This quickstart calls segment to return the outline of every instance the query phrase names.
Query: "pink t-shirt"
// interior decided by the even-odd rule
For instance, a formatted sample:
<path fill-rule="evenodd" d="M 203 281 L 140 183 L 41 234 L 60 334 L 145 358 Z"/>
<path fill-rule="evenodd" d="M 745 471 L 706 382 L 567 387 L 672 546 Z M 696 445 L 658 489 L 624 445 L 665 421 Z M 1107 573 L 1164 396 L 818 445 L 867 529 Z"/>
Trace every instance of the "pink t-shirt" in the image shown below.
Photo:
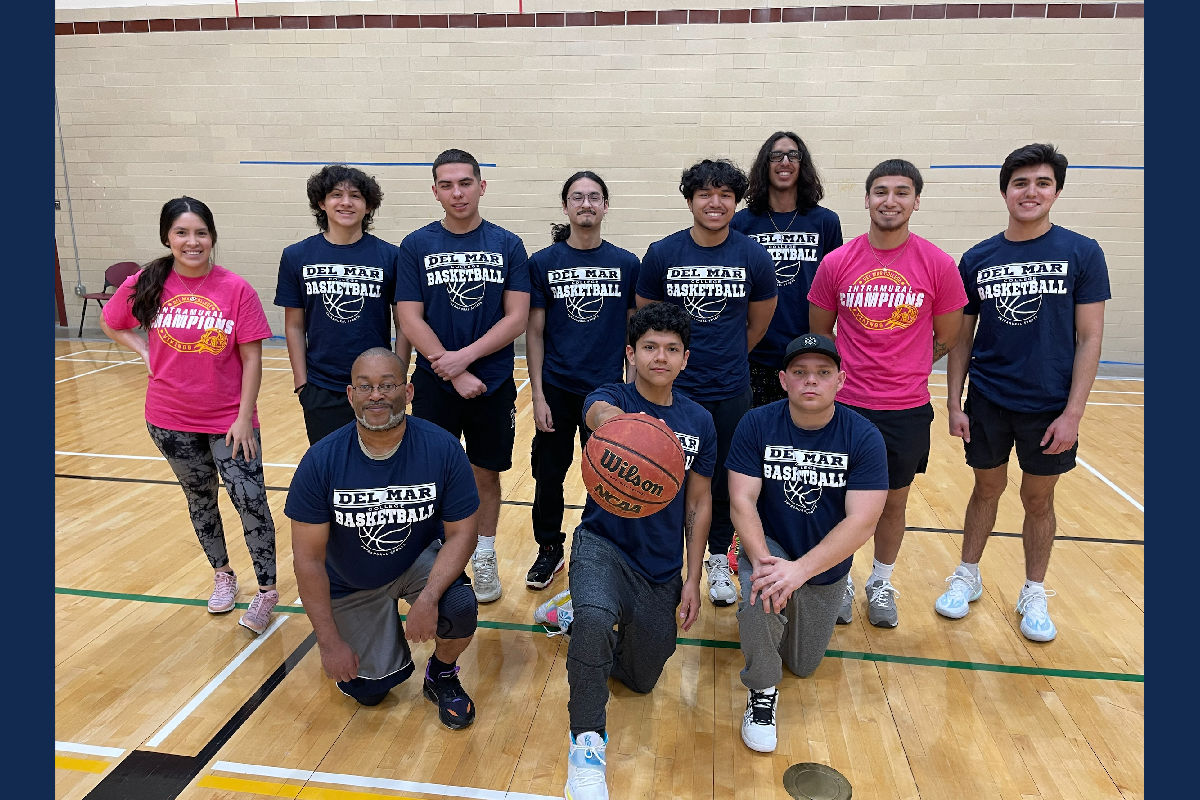
<path fill-rule="evenodd" d="M 271 333 L 260 298 L 246 280 L 216 264 L 206 279 L 185 282 L 172 270 L 165 282 L 160 310 L 147 336 L 151 371 L 146 394 L 145 417 L 152 425 L 171 430 L 207 433 L 225 433 L 237 418 L 242 382 L 242 363 L 237 345 L 269 338 Z M 102 309 L 104 322 L 115 330 L 138 327 L 129 302 L 140 271 L 126 280 Z M 259 424 L 255 408 L 252 423 L 256 429 Z"/>
<path fill-rule="evenodd" d="M 933 317 L 964 307 L 967 300 L 962 280 L 952 257 L 925 239 L 911 233 L 905 247 L 872 253 L 866 233 L 827 254 L 819 265 L 807 299 L 816 306 L 836 313 L 836 342 L 847 378 L 836 399 L 846 404 L 877 410 L 899 410 L 919 407 L 929 402 L 928 377 L 932 369 Z"/>

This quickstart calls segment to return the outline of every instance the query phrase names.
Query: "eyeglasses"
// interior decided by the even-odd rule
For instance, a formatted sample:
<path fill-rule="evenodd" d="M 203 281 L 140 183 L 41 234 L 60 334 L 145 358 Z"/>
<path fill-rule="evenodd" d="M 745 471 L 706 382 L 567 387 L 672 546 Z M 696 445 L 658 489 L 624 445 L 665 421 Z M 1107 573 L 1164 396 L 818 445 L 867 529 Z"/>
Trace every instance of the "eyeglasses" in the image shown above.
<path fill-rule="evenodd" d="M 788 151 L 771 151 L 768 156 L 769 160 L 776 163 L 780 162 L 786 157 L 789 161 L 797 163 L 801 162 L 801 153 L 797 150 L 792 150 Z"/>
<path fill-rule="evenodd" d="M 598 192 L 594 192 L 586 194 L 576 192 L 569 195 L 567 199 L 574 205 L 582 205 L 585 199 L 593 205 L 597 206 L 601 205 L 604 201 L 603 195 Z"/>
<path fill-rule="evenodd" d="M 376 390 L 385 395 L 390 395 L 402 386 L 400 384 L 389 382 L 382 383 L 377 386 L 366 384 L 359 384 L 352 387 L 357 394 L 362 395 L 370 395 Z"/>

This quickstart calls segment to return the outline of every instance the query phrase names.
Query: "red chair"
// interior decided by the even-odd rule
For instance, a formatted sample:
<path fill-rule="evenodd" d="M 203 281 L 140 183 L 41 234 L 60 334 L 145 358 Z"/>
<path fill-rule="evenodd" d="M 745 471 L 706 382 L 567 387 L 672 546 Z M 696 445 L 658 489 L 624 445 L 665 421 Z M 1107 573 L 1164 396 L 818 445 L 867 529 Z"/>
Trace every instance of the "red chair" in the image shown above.
<path fill-rule="evenodd" d="M 99 292 L 87 293 L 83 295 L 83 306 L 78 334 L 81 338 L 88 301 L 95 300 L 102 309 L 105 302 L 113 297 L 114 291 L 131 275 L 137 272 L 141 268 L 138 263 L 130 261 L 114 263 L 105 270 L 103 290 Z"/>

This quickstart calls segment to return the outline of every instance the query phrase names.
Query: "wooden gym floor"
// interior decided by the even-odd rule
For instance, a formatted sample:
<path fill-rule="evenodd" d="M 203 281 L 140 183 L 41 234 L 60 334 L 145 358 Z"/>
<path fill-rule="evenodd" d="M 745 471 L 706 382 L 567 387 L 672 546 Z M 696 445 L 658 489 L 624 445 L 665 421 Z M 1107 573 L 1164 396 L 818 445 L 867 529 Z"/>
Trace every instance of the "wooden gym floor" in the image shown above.
<path fill-rule="evenodd" d="M 518 429 L 513 468 L 505 474 L 498 546 L 504 595 L 481 608 L 478 636 L 461 660 L 463 682 L 480 709 L 474 726 L 458 732 L 442 728 L 415 675 L 375 708 L 359 708 L 325 677 L 297 593 L 283 501 L 306 440 L 282 339 L 267 342 L 259 403 L 269 494 L 278 532 L 280 606 L 272 627 L 257 640 L 235 623 L 254 583 L 236 514 L 221 494 L 232 564 L 244 582 L 238 612 L 215 618 L 205 611 L 212 576 L 189 525 L 183 494 L 143 428 L 145 369 L 133 354 L 106 341 L 71 339 L 55 341 L 55 704 L 55 797 L 134 800 L 283 797 L 331 800 L 444 797 L 489 800 L 560 797 L 565 779 L 568 723 L 564 641 L 531 624 L 534 607 L 566 586 L 565 571 L 543 593 L 526 590 L 523 577 L 537 550 L 530 531 L 529 443 L 534 429 L 523 363 L 518 359 Z M 1059 637 L 1041 645 L 1023 639 L 1013 607 L 1024 576 L 1016 482 L 1002 500 L 997 528 L 983 560 L 984 594 L 962 621 L 940 619 L 931 606 L 959 559 L 962 518 L 972 479 L 958 441 L 946 434 L 944 373 L 930 378 L 936 418 L 929 472 L 918 477 L 909 501 L 908 533 L 895 576 L 902 624 L 887 631 L 866 624 L 861 589 L 872 563 L 869 543 L 858 553 L 852 570 L 859 593 L 853 624 L 837 627 L 825 661 L 807 681 L 785 673 L 779 705 L 779 747 L 773 755 L 749 752 L 738 734 L 745 701 L 734 609 L 704 605 L 700 622 L 685 635 L 654 692 L 640 697 L 614 684 L 609 709 L 608 777 L 612 798 L 723 798 L 747 791 L 760 798 L 785 798 L 783 771 L 799 761 L 827 763 L 848 778 L 856 798 L 924 800 L 976 798 L 1126 800 L 1144 797 L 1144 397 L 1142 379 L 1098 379 L 1082 424 L 1080 466 L 1060 480 L 1057 496 L 1059 536 L 1046 580 Z M 568 530 L 577 521 L 584 494 L 575 471 L 568 480 Z M 431 649 L 427 643 L 413 648 L 418 667 Z"/>

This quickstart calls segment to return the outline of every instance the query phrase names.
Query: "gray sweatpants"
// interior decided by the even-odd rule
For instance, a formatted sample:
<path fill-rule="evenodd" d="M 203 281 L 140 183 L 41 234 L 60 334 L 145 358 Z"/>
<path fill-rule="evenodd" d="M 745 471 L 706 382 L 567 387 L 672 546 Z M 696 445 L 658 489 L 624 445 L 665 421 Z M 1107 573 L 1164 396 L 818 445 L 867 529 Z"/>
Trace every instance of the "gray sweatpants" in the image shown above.
<path fill-rule="evenodd" d="M 745 668 L 739 673 L 743 683 L 748 689 L 761 690 L 777 686 L 782 678 L 782 664 L 799 677 L 808 677 L 820 664 L 832 635 L 845 590 L 845 580 L 840 580 L 828 585 L 803 585 L 793 593 L 782 613 L 767 613 L 760 598 L 751 606 L 751 565 L 744 553 L 739 553 L 739 579 L 742 595 L 737 614 L 741 649 L 745 660 Z M 790 558 L 780 545 L 769 537 L 765 537 L 769 553 L 782 558 Z"/>
<path fill-rule="evenodd" d="M 567 672 L 570 691 L 568 710 L 572 733 L 601 730 L 606 726 L 607 682 L 610 675 L 637 693 L 647 693 L 654 687 L 676 646 L 676 610 L 681 600 L 682 578 L 680 574 L 663 584 L 654 584 L 631 568 L 612 543 L 580 526 L 574 530 L 569 571 L 573 616 L 567 654 Z"/>

